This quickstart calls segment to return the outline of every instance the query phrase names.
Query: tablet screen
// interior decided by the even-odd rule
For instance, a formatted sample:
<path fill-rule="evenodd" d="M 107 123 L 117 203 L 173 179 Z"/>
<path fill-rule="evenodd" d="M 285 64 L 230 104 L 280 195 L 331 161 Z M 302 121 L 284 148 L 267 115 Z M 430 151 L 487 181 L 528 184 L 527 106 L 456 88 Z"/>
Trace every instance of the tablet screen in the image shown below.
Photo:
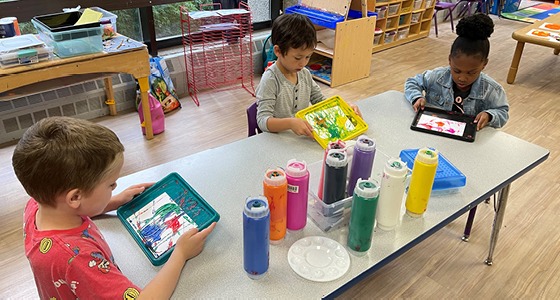
<path fill-rule="evenodd" d="M 457 112 L 444 110 L 432 107 L 426 107 L 418 111 L 412 123 L 411 128 L 413 130 L 439 135 L 470 142 L 473 142 L 476 134 L 476 123 L 474 123 L 475 116 L 467 115 Z"/>
<path fill-rule="evenodd" d="M 442 118 L 441 117 L 423 114 L 420 118 L 418 122 L 417 126 L 434 131 L 447 133 L 458 136 L 463 136 L 466 127 L 466 123 Z"/>

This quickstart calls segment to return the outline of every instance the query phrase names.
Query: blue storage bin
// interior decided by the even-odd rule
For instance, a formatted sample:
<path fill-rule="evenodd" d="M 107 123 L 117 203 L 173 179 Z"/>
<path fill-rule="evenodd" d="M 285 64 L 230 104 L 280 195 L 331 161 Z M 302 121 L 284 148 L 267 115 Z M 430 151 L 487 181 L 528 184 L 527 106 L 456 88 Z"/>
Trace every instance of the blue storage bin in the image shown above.
<path fill-rule="evenodd" d="M 208 227 L 211 223 L 219 220 L 220 216 L 178 173 L 171 173 L 126 204 L 117 209 L 117 216 L 151 262 L 155 265 L 161 265 L 167 261 L 175 246 L 172 239 L 178 239 L 179 235 L 194 225 L 200 230 Z"/>
<path fill-rule="evenodd" d="M 336 23 L 344 21 L 345 17 L 341 15 L 326 12 L 306 7 L 299 5 L 297 5 L 286 8 L 285 13 L 289 14 L 292 13 L 296 13 L 308 16 L 312 23 L 316 25 L 321 26 L 332 29 L 336 29 Z"/>
<path fill-rule="evenodd" d="M 49 46 L 52 47 L 55 54 L 62 58 L 94 53 L 101 52 L 103 51 L 102 37 L 103 29 L 98 22 L 95 27 L 89 27 L 59 31 L 51 31 L 50 28 L 35 18 L 31 20 L 38 32 L 39 38 Z"/>
<path fill-rule="evenodd" d="M 438 160 L 438 165 L 434 182 L 432 189 L 434 191 L 441 191 L 450 189 L 454 189 L 466 186 L 466 178 L 464 174 L 459 170 L 440 153 Z M 406 162 L 408 167 L 411 169 L 413 168 L 414 160 L 416 156 L 419 149 L 405 149 L 400 152 L 400 157 L 403 162 Z"/>

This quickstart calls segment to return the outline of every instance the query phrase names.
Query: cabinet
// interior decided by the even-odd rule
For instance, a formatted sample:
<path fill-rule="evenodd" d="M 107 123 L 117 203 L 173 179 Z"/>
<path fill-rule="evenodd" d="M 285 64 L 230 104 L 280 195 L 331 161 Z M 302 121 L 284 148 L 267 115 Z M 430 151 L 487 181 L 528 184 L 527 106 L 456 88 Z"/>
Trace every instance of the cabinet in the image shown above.
<path fill-rule="evenodd" d="M 319 42 L 310 61 L 308 67 L 316 80 L 324 83 L 333 87 L 364 78 L 369 77 L 371 64 L 371 47 L 373 43 L 373 37 L 376 21 L 376 16 L 365 17 L 361 17 L 362 3 L 366 4 L 366 0 L 342 0 L 332 1 L 302 0 L 302 4 L 307 6 L 315 8 L 320 11 L 326 8 L 317 7 L 317 4 L 328 5 L 328 11 L 333 11 L 344 16 L 353 15 L 349 10 L 351 2 L 354 13 L 358 12 L 361 15 L 354 19 L 347 18 L 343 21 L 336 23 L 335 28 L 332 29 L 316 25 Z M 363 9 L 368 10 L 366 5 Z"/>
<path fill-rule="evenodd" d="M 372 1 L 368 1 L 368 5 L 373 4 L 378 15 L 372 52 L 374 53 L 428 36 L 430 31 L 432 18 L 434 12 L 435 0 L 376 0 Z"/>

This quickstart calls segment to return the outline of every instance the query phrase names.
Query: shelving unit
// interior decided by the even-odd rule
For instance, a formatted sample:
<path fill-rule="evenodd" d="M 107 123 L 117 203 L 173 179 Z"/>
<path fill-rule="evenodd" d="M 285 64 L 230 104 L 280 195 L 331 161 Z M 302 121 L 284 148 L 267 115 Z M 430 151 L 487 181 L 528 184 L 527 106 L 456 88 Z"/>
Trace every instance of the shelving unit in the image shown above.
<path fill-rule="evenodd" d="M 198 94 L 201 89 L 222 89 L 233 88 L 234 84 L 239 84 L 253 96 L 255 92 L 253 81 L 252 20 L 250 8 L 241 2 L 240 9 L 228 9 L 204 10 L 189 12 L 185 7 L 181 7 L 181 21 L 182 37 L 188 92 L 195 104 L 199 106 Z M 214 8 L 213 4 L 204 6 L 210 6 Z"/>
<path fill-rule="evenodd" d="M 316 26 L 318 36 L 326 35 L 331 37 L 327 43 L 319 42 L 312 57 L 308 66 L 318 66 L 320 62 L 324 69 L 330 71 L 329 78 L 315 74 L 313 76 L 316 80 L 324 83 L 332 87 L 334 87 L 360 79 L 369 77 L 370 73 L 371 59 L 371 45 L 373 45 L 373 37 L 375 28 L 376 20 L 375 16 L 352 19 L 347 18 L 343 21 L 335 24 L 334 29 L 327 28 L 322 26 Z M 322 11 L 329 11 L 347 17 L 349 13 L 350 5 L 352 3 L 352 8 L 359 12 L 367 11 L 367 6 L 361 6 L 363 1 L 365 5 L 367 0 L 337 0 L 330 1 L 308 0 L 302 0 L 300 4 Z M 325 5 L 329 7 L 319 7 L 319 5 Z"/>
<path fill-rule="evenodd" d="M 375 0 L 368 1 L 368 5 L 373 5 L 378 15 L 376 26 L 377 31 L 375 39 L 376 43 L 374 43 L 372 50 L 373 53 L 426 37 L 429 35 L 434 8 L 436 0 Z"/>

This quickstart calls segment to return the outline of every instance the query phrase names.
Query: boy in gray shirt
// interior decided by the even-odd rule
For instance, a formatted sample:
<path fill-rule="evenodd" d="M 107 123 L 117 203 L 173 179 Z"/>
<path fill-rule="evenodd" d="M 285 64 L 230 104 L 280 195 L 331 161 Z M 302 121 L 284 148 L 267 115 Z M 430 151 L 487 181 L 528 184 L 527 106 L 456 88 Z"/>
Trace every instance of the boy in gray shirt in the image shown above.
<path fill-rule="evenodd" d="M 273 23 L 271 36 L 274 52 L 278 58 L 276 62 L 265 71 L 256 90 L 257 104 L 257 120 L 259 128 L 264 131 L 277 132 L 291 130 L 296 134 L 312 137 L 312 126 L 304 120 L 293 117 L 295 113 L 307 107 L 311 104 L 315 104 L 325 99 L 318 84 L 313 80 L 310 72 L 305 68 L 317 44 L 315 28 L 307 16 L 296 14 L 284 14 L 277 18 Z M 350 105 L 359 114 L 358 106 Z"/>

